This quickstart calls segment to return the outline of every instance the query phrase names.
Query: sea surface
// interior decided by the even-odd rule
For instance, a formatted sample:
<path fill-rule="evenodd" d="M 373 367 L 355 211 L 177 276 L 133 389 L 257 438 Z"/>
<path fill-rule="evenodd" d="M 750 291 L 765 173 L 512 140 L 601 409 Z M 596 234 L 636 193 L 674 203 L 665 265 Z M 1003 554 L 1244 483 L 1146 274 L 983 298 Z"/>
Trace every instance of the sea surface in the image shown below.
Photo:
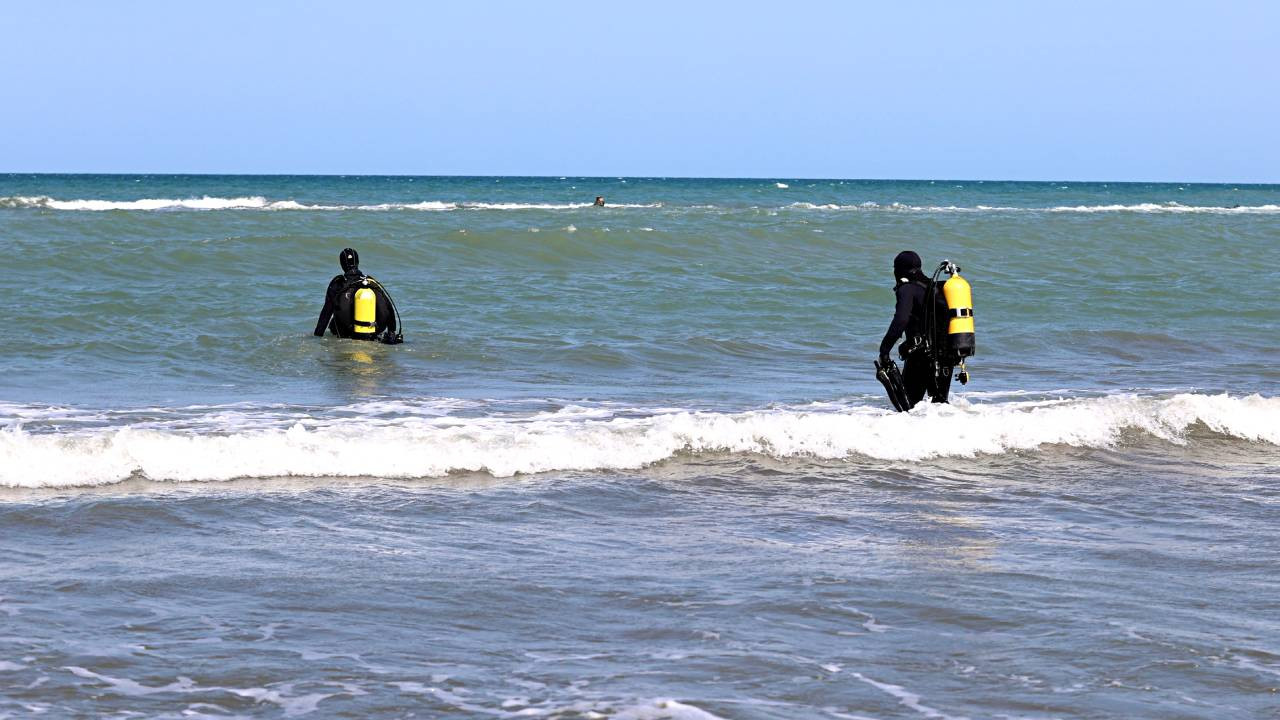
<path fill-rule="evenodd" d="M 765 179 L 0 175 L 0 293 L 8 320 L 0 337 L 0 717 L 273 717 L 735 719 L 764 718 L 1280 718 L 1280 186 Z M 893 310 L 891 259 L 902 249 L 959 263 L 974 292 L 978 353 L 950 402 L 893 414 L 870 365 Z M 394 347 L 311 335 L 326 287 L 348 245 L 392 294 L 403 316 L 405 343 Z"/>

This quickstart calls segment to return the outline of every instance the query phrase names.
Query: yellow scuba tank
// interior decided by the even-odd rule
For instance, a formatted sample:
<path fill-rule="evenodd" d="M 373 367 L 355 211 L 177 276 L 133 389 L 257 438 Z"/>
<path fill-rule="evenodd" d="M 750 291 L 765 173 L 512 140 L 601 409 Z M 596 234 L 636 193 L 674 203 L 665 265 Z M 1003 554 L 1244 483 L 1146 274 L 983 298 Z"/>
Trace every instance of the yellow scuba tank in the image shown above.
<path fill-rule="evenodd" d="M 373 335 L 377 331 L 376 318 L 376 308 L 377 300 L 375 292 L 370 287 L 361 287 L 354 292 L 354 315 L 353 332 L 359 336 Z"/>
<path fill-rule="evenodd" d="M 970 285 L 959 273 L 959 268 L 955 268 L 951 276 L 943 285 L 943 293 L 949 309 L 948 337 L 952 349 L 961 359 L 975 355 L 976 349 L 972 298 Z"/>

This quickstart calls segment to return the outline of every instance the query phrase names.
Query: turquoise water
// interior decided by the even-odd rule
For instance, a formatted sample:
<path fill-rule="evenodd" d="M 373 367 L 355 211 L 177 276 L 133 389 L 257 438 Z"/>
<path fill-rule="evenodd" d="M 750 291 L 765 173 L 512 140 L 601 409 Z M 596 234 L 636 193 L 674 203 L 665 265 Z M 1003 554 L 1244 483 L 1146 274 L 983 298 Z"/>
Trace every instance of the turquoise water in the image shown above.
<path fill-rule="evenodd" d="M 1266 332 L 1280 253 L 1275 237 L 1280 195 L 1274 187 L 785 181 L 626 180 L 474 178 L 241 178 L 93 176 L 10 176 L 0 181 L 5 243 L 23 271 L 6 278 L 6 291 L 38 294 L 20 313 L 38 331 L 8 334 L 0 351 L 16 400 L 124 405 L 289 400 L 330 404 L 364 396 L 524 396 L 684 402 L 728 407 L 832 399 L 879 391 L 865 367 L 885 326 L 891 256 L 909 246 L 931 261 L 957 259 L 974 280 L 981 319 L 975 390 L 1117 390 L 1173 387 L 1257 393 L 1278 378 Z M 391 287 L 406 316 L 410 345 L 381 355 L 370 373 L 352 375 L 341 343 L 315 343 L 308 337 L 339 248 L 359 248 L 365 269 Z M 235 209 L 82 210 L 206 197 Z M 599 193 L 619 207 L 581 208 Z M 274 205 L 338 209 L 257 209 Z"/>
<path fill-rule="evenodd" d="M 1280 418 L 1274 288 L 1280 283 L 1280 186 L 768 179 L 89 176 L 0 175 L 0 248 L 12 267 L 0 282 L 13 319 L 0 338 L 0 527 L 5 528 L 0 605 L 11 624 L 0 644 L 0 713 L 199 715 L 670 717 L 1253 717 L 1273 707 L 1280 661 L 1274 612 Z M 870 368 L 893 307 L 891 258 L 903 248 L 958 262 L 974 288 L 979 350 L 951 404 L 893 415 Z M 393 294 L 404 318 L 406 344 L 391 347 L 311 336 L 326 285 L 347 245 Z"/>

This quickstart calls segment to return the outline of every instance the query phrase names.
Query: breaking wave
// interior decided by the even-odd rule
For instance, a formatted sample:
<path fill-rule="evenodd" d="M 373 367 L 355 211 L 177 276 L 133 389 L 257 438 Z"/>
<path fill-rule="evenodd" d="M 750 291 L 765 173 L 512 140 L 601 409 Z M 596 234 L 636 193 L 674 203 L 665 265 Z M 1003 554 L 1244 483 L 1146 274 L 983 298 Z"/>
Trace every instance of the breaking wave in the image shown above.
<path fill-rule="evenodd" d="M 0 196 L 0 208 L 23 208 L 80 211 L 235 210 L 316 211 L 398 211 L 511 210 L 571 210 L 592 207 L 594 203 L 518 203 L 425 201 L 413 203 L 347 204 L 306 204 L 291 200 L 270 200 L 261 196 L 253 196 L 226 198 L 208 196 L 182 199 L 148 198 L 133 200 L 104 200 L 92 199 L 60 200 L 45 196 Z M 662 203 L 642 204 L 609 203 L 606 208 L 660 208 Z"/>
<path fill-rule="evenodd" d="M 1175 202 L 1159 203 L 1059 206 L 1041 207 L 993 206 L 982 205 L 970 206 L 936 206 L 867 202 L 856 204 L 817 204 L 806 202 L 788 204 L 787 209 L 800 210 L 866 211 L 890 211 L 932 213 L 1127 213 L 1214 214 L 1280 214 L 1280 205 L 1273 204 L 1249 206 L 1201 206 L 1183 205 Z"/>
<path fill-rule="evenodd" d="M 729 413 L 670 409 L 649 410 L 570 406 L 551 411 L 489 414 L 466 401 L 387 402 L 327 410 L 208 408 L 184 413 L 165 410 L 143 420 L 124 412 L 95 414 L 65 409 L 0 405 L 0 486 L 37 488 L 110 484 L 135 476 L 168 481 L 218 481 L 246 477 L 349 477 L 427 478 L 458 471 L 485 472 L 495 476 L 574 470 L 637 469 L 687 453 L 748 453 L 780 458 L 918 460 L 1031 451 L 1054 445 L 1094 448 L 1114 447 L 1137 435 L 1177 444 L 1194 443 L 1194 429 L 1269 446 L 1280 446 L 1280 397 L 1181 394 L 1162 398 L 1121 395 L 1093 398 L 983 403 L 960 399 L 952 406 L 923 405 L 907 415 L 861 405 L 814 405 Z"/>
<path fill-rule="evenodd" d="M 526 210 L 576 210 L 593 207 L 591 202 L 567 203 L 449 201 L 431 200 L 403 203 L 351 204 L 311 204 L 290 200 L 270 200 L 262 196 L 178 198 L 146 198 L 134 200 L 83 199 L 61 200 L 46 196 L 0 196 L 0 208 L 18 209 L 23 208 L 70 211 L 191 211 L 236 210 L 293 211 L 454 211 L 477 210 L 517 211 Z M 1157 214 L 1226 214 L 1261 215 L 1280 214 L 1280 205 L 1218 206 L 1183 205 L 1175 202 L 1159 203 L 1059 206 L 1048 207 L 924 205 L 868 202 L 848 204 L 796 202 L 777 209 L 799 211 L 847 211 L 925 213 L 1134 213 Z M 648 203 L 609 203 L 605 208 L 696 210 L 722 211 L 747 210 L 760 211 L 768 208 L 723 207 L 712 205 L 667 206 L 660 202 Z"/>

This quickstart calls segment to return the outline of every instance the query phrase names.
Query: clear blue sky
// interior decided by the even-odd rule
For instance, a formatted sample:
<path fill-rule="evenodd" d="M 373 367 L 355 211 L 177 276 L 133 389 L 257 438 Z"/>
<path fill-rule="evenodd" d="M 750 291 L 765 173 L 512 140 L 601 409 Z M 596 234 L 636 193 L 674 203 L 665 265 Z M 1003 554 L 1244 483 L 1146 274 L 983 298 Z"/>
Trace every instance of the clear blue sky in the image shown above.
<path fill-rule="evenodd" d="M 1280 2 L 693 2 L 581 3 L 543 2 L 51 2 L 6 2 L 0 20 L 0 172 L 215 172 L 1133 180 L 1280 182 Z"/>

